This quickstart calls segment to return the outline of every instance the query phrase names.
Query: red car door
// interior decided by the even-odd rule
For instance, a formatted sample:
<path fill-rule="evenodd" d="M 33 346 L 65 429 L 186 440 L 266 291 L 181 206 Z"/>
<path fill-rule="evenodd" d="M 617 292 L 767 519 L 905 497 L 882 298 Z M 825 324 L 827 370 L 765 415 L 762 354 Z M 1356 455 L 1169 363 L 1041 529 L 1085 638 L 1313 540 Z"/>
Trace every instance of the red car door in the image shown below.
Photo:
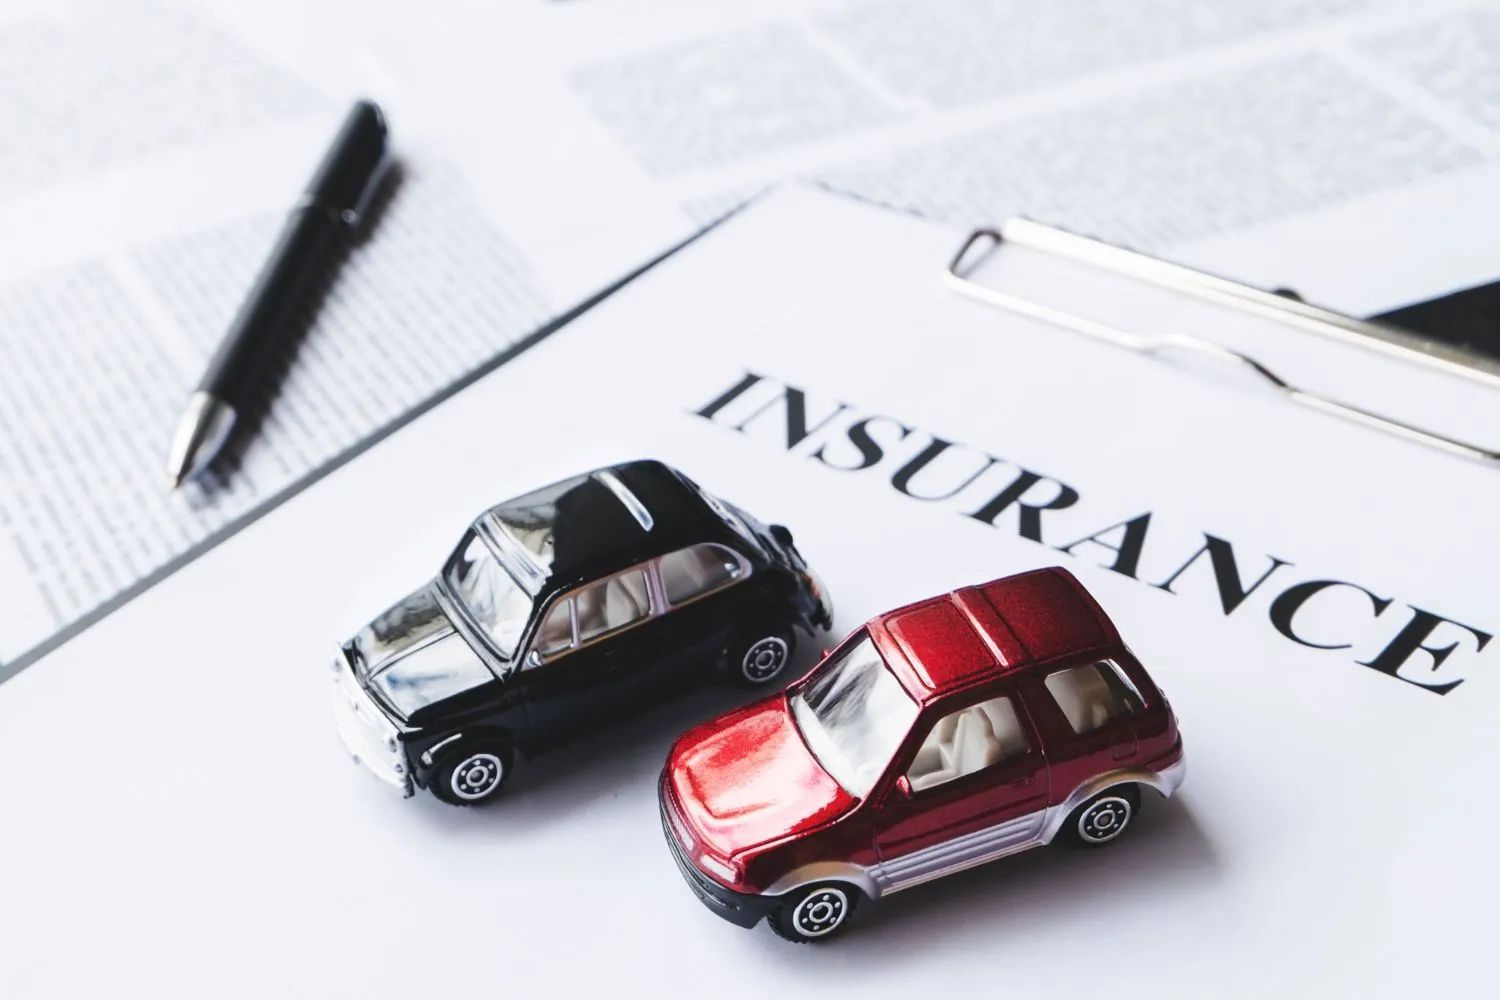
<path fill-rule="evenodd" d="M 1141 756 L 1137 730 L 1146 709 L 1132 679 L 1110 659 L 1089 658 L 1044 669 L 1019 683 L 1020 693 L 1045 743 L 1051 768 L 1051 798 L 1054 805 L 1065 800 L 1078 786 L 1092 777 L 1136 764 Z"/>
<path fill-rule="evenodd" d="M 1036 730 L 1015 692 L 1006 688 L 963 702 L 955 700 L 922 714 L 900 757 L 901 768 L 873 817 L 879 863 L 874 875 L 886 890 L 922 882 L 1031 845 L 1039 835 L 1049 794 L 1049 771 Z"/>

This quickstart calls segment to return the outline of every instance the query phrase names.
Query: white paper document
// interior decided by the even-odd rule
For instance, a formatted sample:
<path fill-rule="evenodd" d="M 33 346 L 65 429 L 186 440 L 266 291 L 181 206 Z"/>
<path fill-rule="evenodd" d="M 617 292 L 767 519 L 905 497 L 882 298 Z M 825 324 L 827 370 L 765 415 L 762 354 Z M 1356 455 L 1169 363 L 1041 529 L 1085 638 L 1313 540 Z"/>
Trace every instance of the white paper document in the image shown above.
<path fill-rule="evenodd" d="M 1101 2 L 1094 0 L 773 0 L 752 6 L 720 0 L 428 5 L 272 0 L 249 9 L 200 0 L 17 0 L 0 8 L 0 233 L 0 407 L 0 585 L 8 613 L 0 623 L 0 677 L 7 676 L 241 526 L 504 352 L 545 321 L 779 179 L 801 176 L 882 204 L 957 224 L 1028 214 L 1365 314 L 1495 278 L 1492 231 L 1500 173 L 1493 95 L 1500 14 L 1491 6 L 1445 0 L 1417 7 L 1389 0 Z M 408 173 L 382 224 L 341 274 L 268 417 L 226 488 L 184 499 L 163 492 L 157 470 L 180 403 L 249 283 L 285 209 L 357 88 L 385 102 Z"/>
<path fill-rule="evenodd" d="M 962 225 L 1020 214 L 1276 287 L 1294 284 L 1309 299 L 1365 315 L 1496 277 L 1490 228 L 1500 146 L 1494 81 L 1500 68 L 1500 12 L 1491 3 L 1383 0 L 1053 0 L 773 0 L 753 5 L 682 0 L 545 4 L 490 19 L 490 31 L 456 19 L 432 26 L 432 47 L 447 54 L 425 77 L 453 92 L 480 95 L 521 88 L 548 104 L 556 127 L 529 151 L 530 170 L 587 162 L 602 182 L 710 219 L 777 180 L 800 176 L 881 204 Z M 1408 261 L 1399 276 L 1381 286 L 1357 279 L 1396 255 Z M 409 76 L 431 62 L 432 50 L 405 58 Z"/>
<path fill-rule="evenodd" d="M 676 215 L 636 214 L 630 227 L 564 258 L 510 229 L 506 198 L 422 132 L 419 104 L 391 124 L 397 162 L 360 241 L 331 279 L 306 335 L 280 366 L 287 374 L 214 475 L 175 494 L 166 487 L 164 456 L 184 403 L 253 281 L 296 198 L 347 110 L 348 76 L 314 84 L 262 54 L 231 28 L 179 6 L 131 0 L 0 12 L 0 233 L 0 433 L 0 679 L 249 521 L 513 347 L 559 313 L 659 253 L 687 229 Z"/>
<path fill-rule="evenodd" d="M 938 276 L 964 232 L 798 189 L 752 207 L 560 332 L 437 407 L 7 683 L 0 701 L 0 877 L 6 990 L 10 996 L 652 995 L 750 997 L 851 992 L 891 998 L 946 987 L 1021 996 L 1406 996 L 1472 988 L 1489 975 L 1489 912 L 1499 887 L 1489 844 L 1500 810 L 1485 789 L 1500 760 L 1494 729 L 1500 658 L 1492 577 L 1500 472 L 1331 418 L 1216 376 L 1104 346 L 958 297 Z M 1036 850 L 881 899 L 836 942 L 803 948 L 722 922 L 689 892 L 662 841 L 655 784 L 668 745 L 688 726 L 738 702 L 743 692 L 705 690 L 522 766 L 492 809 L 464 810 L 395 795 L 341 752 L 327 705 L 333 645 L 434 571 L 474 513 L 504 498 L 578 471 L 642 455 L 662 458 L 761 517 L 787 524 L 834 596 L 838 636 L 875 613 L 931 594 L 1043 565 L 1068 566 L 1101 601 L 1180 717 L 1189 775 L 1172 801 L 1147 796 L 1137 828 L 1105 851 Z M 1407 368 L 1362 360 L 1362 388 L 1436 418 L 1442 392 L 1466 393 L 1479 426 L 1500 426 L 1496 393 L 1409 379 Z M 538 385 L 555 395 L 555 406 L 532 406 Z M 1111 290 L 1079 285 L 1098 306 Z"/>

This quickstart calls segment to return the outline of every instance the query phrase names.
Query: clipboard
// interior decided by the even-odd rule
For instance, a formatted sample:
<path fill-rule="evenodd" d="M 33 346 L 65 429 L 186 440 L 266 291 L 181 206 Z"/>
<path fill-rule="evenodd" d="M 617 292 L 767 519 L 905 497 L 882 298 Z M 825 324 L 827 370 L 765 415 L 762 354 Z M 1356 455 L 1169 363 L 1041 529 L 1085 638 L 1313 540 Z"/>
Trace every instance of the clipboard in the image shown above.
<path fill-rule="evenodd" d="M 978 228 L 968 235 L 946 267 L 944 278 L 956 292 L 976 301 L 1117 347 L 1161 360 L 1173 354 L 1192 354 L 1241 368 L 1296 405 L 1472 461 L 1500 466 L 1500 449 L 1464 440 L 1294 384 L 1248 353 L 1197 335 L 1182 333 L 1145 335 L 985 284 L 973 276 L 980 261 L 1007 246 L 1021 247 L 1283 324 L 1290 328 L 1500 390 L 1500 364 L 1400 330 L 1310 304 L 1291 295 L 1267 291 L 1019 216 L 996 228 Z"/>

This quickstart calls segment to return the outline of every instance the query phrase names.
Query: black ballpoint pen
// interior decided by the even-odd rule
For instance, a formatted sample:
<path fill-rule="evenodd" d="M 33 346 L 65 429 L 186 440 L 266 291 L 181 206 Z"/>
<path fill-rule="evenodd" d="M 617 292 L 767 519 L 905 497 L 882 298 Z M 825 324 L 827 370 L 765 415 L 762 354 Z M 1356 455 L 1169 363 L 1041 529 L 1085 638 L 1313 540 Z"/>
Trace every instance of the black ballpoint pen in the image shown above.
<path fill-rule="evenodd" d="M 228 438 L 235 422 L 246 412 L 271 364 L 297 330 L 301 312 L 320 289 L 320 282 L 339 257 L 370 204 L 388 161 L 386 124 L 380 108 L 372 102 L 362 99 L 352 108 L 304 192 L 293 208 L 269 257 L 186 406 L 173 439 L 167 468 L 173 489 L 208 466 Z"/>

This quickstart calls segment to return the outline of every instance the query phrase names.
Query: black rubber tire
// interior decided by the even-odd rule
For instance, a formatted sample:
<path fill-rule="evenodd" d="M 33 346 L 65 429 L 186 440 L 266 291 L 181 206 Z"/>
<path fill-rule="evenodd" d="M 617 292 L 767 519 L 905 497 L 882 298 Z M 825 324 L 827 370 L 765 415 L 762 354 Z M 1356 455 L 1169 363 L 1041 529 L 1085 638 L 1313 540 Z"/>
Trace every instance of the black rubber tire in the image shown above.
<path fill-rule="evenodd" d="M 863 894 L 851 884 L 843 882 L 828 882 L 816 884 L 790 894 L 767 917 L 771 930 L 784 939 L 799 944 L 818 943 L 837 936 L 845 930 L 855 914 Z"/>
<path fill-rule="evenodd" d="M 1128 829 L 1139 812 L 1141 799 L 1139 785 L 1123 784 L 1110 787 L 1091 797 L 1070 813 L 1062 829 L 1065 840 L 1072 845 L 1094 848 L 1107 846 L 1120 838 Z"/>
<path fill-rule="evenodd" d="M 785 678 L 787 668 L 795 654 L 796 640 L 793 631 L 784 625 L 766 625 L 762 627 L 743 630 L 730 645 L 726 656 L 725 671 L 731 681 L 741 686 L 754 689 L 767 688 Z M 767 653 L 777 654 L 777 643 L 780 651 L 772 670 L 765 672 L 768 665 Z"/>
<path fill-rule="evenodd" d="M 434 796 L 448 804 L 463 807 L 489 805 L 497 799 L 512 770 L 513 756 L 508 747 L 498 742 L 476 742 L 458 746 L 440 757 L 428 782 L 428 787 Z M 482 788 L 479 783 L 486 773 L 490 773 L 496 763 L 499 772 L 490 779 L 492 783 Z M 466 787 L 473 789 L 467 796 L 461 790 Z"/>

